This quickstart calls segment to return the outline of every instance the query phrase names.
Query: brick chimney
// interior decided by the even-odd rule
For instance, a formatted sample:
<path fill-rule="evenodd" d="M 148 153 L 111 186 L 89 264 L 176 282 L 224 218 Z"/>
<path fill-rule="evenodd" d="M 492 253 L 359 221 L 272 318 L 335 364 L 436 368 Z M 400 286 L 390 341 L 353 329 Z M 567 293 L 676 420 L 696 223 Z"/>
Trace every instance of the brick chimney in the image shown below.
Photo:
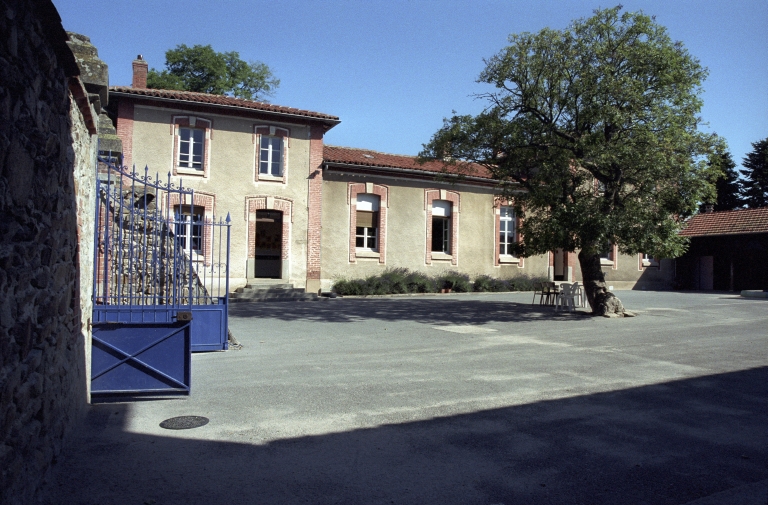
<path fill-rule="evenodd" d="M 148 64 L 143 58 L 141 54 L 139 54 L 136 60 L 133 60 L 133 70 L 132 87 L 135 89 L 147 89 L 147 84 Z"/>

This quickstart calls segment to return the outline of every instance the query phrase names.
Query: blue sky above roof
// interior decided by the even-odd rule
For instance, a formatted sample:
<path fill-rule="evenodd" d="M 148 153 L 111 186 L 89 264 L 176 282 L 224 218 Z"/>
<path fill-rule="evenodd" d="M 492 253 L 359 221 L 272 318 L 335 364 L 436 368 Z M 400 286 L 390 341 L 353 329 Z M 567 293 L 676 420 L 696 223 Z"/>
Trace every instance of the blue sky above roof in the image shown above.
<path fill-rule="evenodd" d="M 375 2 L 346 0 L 258 2 L 188 0 L 182 3 L 142 0 L 105 2 L 93 0 L 54 0 L 66 29 L 89 36 L 109 68 L 111 85 L 131 85 L 131 61 L 141 53 L 152 68 L 163 68 L 165 51 L 179 44 L 210 44 L 218 51 L 238 51 L 243 59 L 267 62 L 281 83 L 271 103 L 339 116 L 342 122 L 325 136 L 328 143 L 407 155 L 415 155 L 452 112 L 474 114 L 482 110 L 483 102 L 470 96 L 489 89 L 474 82 L 484 66 L 483 60 L 506 46 L 508 34 L 551 28 L 562 29 L 574 18 L 588 17 L 599 4 L 585 1 L 432 1 L 426 0 Z M 705 129 L 724 136 L 737 163 L 752 149 L 751 143 L 768 137 L 768 3 L 764 0 L 735 0 L 728 2 L 713 0 L 621 1 L 627 11 L 642 10 L 667 27 L 673 40 L 678 40 L 711 71 L 704 87 L 702 118 L 710 124 Z"/>

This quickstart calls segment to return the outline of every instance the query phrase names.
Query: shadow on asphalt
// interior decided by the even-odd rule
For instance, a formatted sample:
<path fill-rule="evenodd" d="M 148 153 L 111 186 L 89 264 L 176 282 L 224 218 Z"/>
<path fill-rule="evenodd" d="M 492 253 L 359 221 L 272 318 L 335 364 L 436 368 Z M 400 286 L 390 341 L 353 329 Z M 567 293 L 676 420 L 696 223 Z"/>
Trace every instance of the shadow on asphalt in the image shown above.
<path fill-rule="evenodd" d="M 169 505 L 180 504 L 504 504 L 680 504 L 768 478 L 768 367 L 753 369 L 610 392 L 353 431 L 280 440 L 258 445 L 258 441 L 222 442 L 176 438 L 130 433 L 120 424 L 128 405 L 104 405 L 92 407 L 82 430 L 70 441 L 66 457 L 56 466 L 57 478 L 48 490 L 47 504 L 103 504 Z M 190 437 L 205 437 L 205 426 L 185 433 Z M 736 501 L 728 503 L 766 503 L 760 487 L 758 501 Z M 257 419 L 244 421 L 241 429 L 257 424 Z"/>
<path fill-rule="evenodd" d="M 563 310 L 557 311 L 554 306 L 503 301 L 446 297 L 420 298 L 398 297 L 399 298 L 351 299 L 337 299 L 314 302 L 276 302 L 234 303 L 229 306 L 229 315 L 235 317 L 266 318 L 290 321 L 301 320 L 320 322 L 356 322 L 362 320 L 378 319 L 385 321 L 396 321 L 405 320 L 430 324 L 442 323 L 451 324 L 481 324 L 495 322 L 523 322 L 547 320 L 558 321 L 572 321 L 576 319 L 587 319 L 592 316 L 588 309 L 581 308 L 573 312 Z"/>

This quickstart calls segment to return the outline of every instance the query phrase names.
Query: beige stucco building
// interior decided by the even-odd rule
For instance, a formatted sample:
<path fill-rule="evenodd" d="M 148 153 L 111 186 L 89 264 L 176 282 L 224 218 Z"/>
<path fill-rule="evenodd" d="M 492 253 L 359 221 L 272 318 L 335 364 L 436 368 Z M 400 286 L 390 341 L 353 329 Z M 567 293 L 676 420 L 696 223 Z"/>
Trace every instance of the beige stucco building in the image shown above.
<path fill-rule="evenodd" d="M 399 267 L 435 274 L 449 269 L 474 277 L 481 274 L 508 279 L 521 274 L 571 282 L 582 278 L 575 253 L 556 252 L 522 259 L 511 254 L 510 244 L 521 239 L 513 209 L 497 198 L 495 181 L 482 170 L 460 177 L 444 173 L 442 162 L 419 164 L 414 157 L 381 153 L 375 151 L 324 145 L 323 135 L 341 121 L 337 116 L 217 95 L 146 88 L 147 63 L 141 59 L 133 61 L 134 73 L 132 87 L 111 87 L 110 102 L 122 142 L 124 165 L 149 168 L 149 173 L 170 174 L 171 182 L 195 190 L 194 201 L 162 202 L 178 222 L 187 223 L 190 242 L 203 244 L 203 237 L 195 237 L 195 222 L 231 216 L 230 284 L 233 289 L 260 278 L 280 279 L 308 292 L 328 291 L 338 278 L 361 278 Z M 607 282 L 616 289 L 668 287 L 673 263 L 619 254 L 615 247 L 603 259 Z M 197 252 L 202 261 L 207 253 L 202 244 Z"/>

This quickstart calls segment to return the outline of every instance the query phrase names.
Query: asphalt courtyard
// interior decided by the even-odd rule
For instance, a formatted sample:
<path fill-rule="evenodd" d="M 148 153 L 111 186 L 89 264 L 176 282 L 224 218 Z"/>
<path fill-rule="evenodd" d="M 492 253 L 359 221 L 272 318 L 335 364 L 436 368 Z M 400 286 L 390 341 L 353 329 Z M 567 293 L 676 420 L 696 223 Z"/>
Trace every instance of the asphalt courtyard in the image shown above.
<path fill-rule="evenodd" d="M 594 318 L 530 304 L 531 293 L 446 295 L 231 305 L 231 327 L 244 349 L 193 355 L 192 395 L 186 399 L 93 405 L 80 429 L 69 438 L 43 496 L 43 503 L 103 505 L 244 504 L 697 504 L 768 505 L 768 300 L 745 299 L 731 294 L 621 291 L 616 293 L 638 317 L 619 319 Z M 159 423 L 175 416 L 205 416 L 210 423 L 192 430 L 166 430 Z"/>

